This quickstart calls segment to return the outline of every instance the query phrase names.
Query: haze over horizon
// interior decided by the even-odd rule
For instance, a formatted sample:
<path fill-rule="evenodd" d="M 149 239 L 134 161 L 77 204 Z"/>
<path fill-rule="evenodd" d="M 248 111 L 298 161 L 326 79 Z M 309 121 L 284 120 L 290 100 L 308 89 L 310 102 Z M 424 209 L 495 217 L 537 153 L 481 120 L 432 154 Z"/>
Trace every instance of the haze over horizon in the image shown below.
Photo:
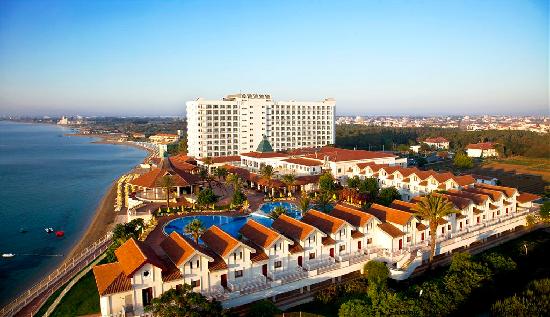
<path fill-rule="evenodd" d="M 185 116 L 185 102 L 200 97 L 215 99 L 240 91 L 272 94 L 275 100 L 320 100 L 330 96 L 337 100 L 337 115 L 475 115 L 480 114 L 549 115 L 548 0 L 480 1 L 354 1 L 343 3 L 328 1 L 286 1 L 258 3 L 250 1 L 213 2 L 207 1 L 0 1 L 0 115 L 58 115 Z"/>

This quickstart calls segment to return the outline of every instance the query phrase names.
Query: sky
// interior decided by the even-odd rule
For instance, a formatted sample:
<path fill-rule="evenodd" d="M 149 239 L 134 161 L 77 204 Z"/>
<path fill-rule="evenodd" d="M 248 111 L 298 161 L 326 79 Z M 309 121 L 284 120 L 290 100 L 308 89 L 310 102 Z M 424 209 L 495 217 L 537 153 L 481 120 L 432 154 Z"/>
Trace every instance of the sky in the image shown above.
<path fill-rule="evenodd" d="M 146 1 L 133 0 L 63 1 L 1 0 L 0 5 L 0 115 L 62 115 L 185 116 L 185 102 L 200 97 L 216 99 L 235 92 L 269 93 L 276 100 L 322 100 L 327 97 L 336 98 L 337 115 L 549 114 L 549 1 L 522 0 L 370 1 Z"/>

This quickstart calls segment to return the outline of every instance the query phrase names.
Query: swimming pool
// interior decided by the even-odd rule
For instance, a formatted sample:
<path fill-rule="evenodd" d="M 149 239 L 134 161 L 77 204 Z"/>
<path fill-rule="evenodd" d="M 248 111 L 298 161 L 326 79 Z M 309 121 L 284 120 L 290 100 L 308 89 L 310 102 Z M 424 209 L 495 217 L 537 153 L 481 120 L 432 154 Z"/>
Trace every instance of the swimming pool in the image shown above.
<path fill-rule="evenodd" d="M 188 216 L 174 219 L 165 224 L 163 231 L 167 235 L 175 231 L 182 234 L 185 234 L 184 230 L 185 226 L 193 220 L 197 219 L 201 221 L 205 229 L 207 229 L 213 225 L 217 226 L 234 237 L 238 237 L 238 232 L 248 219 L 252 219 L 268 227 L 271 227 L 273 220 L 267 216 L 275 207 L 282 206 L 287 209 L 290 217 L 299 218 L 300 213 L 295 204 L 284 202 L 270 202 L 262 205 L 259 210 L 260 212 L 253 213 L 247 216 L 234 216 L 212 215 L 206 215 Z"/>

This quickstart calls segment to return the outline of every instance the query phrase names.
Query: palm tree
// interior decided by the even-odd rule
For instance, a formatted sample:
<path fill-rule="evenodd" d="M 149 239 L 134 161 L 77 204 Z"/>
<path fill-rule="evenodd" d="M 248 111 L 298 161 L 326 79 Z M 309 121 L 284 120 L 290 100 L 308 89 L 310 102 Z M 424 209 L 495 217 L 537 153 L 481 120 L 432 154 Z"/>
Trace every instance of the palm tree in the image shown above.
<path fill-rule="evenodd" d="M 309 207 L 311 200 L 309 196 L 307 194 L 303 193 L 300 198 L 298 202 L 298 207 L 302 214 L 306 213 L 309 209 Z"/>
<path fill-rule="evenodd" d="M 285 214 L 287 214 L 287 210 L 284 207 L 280 206 L 276 206 L 271 212 L 268 216 L 274 220 L 277 219 L 280 215 Z"/>
<path fill-rule="evenodd" d="M 214 173 L 218 178 L 220 181 L 225 179 L 228 174 L 228 169 L 222 166 L 221 167 L 217 167 L 214 171 Z"/>
<path fill-rule="evenodd" d="M 260 174 L 262 178 L 263 179 L 267 182 L 267 186 L 265 187 L 271 188 L 271 184 L 275 174 L 274 168 L 270 165 L 263 165 L 260 170 Z"/>
<path fill-rule="evenodd" d="M 168 175 L 164 175 L 161 179 L 160 184 L 164 191 L 166 195 L 167 209 L 168 212 L 170 210 L 169 206 L 170 198 L 170 194 L 172 190 L 172 189 L 175 185 L 175 183 L 171 175 L 167 174 Z"/>
<path fill-rule="evenodd" d="M 204 232 L 204 227 L 202 223 L 199 219 L 194 219 L 186 225 L 184 229 L 185 234 L 189 234 L 192 236 L 196 243 L 198 243 L 198 240 L 200 237 Z"/>
<path fill-rule="evenodd" d="M 211 188 L 211 179 L 209 174 L 207 168 L 200 168 L 198 175 L 202 182 L 207 182 L 209 188 Z"/>
<path fill-rule="evenodd" d="M 286 186 L 287 190 L 287 194 L 290 196 L 292 196 L 292 194 L 291 189 L 295 182 L 296 178 L 294 174 L 284 174 L 286 175 L 282 175 L 281 180 Z"/>
<path fill-rule="evenodd" d="M 330 206 L 332 199 L 331 195 L 329 192 L 325 192 L 318 195 L 316 201 L 315 200 L 316 206 L 316 208 L 323 212 L 328 212 L 328 207 Z"/>
<path fill-rule="evenodd" d="M 451 213 L 458 212 L 453 208 L 453 204 L 445 197 L 440 195 L 429 194 L 429 195 L 422 197 L 413 208 L 416 216 L 426 220 L 429 222 L 430 236 L 430 248 L 431 248 L 429 260 L 430 265 L 432 263 L 435 251 L 436 237 L 437 232 L 438 220 Z"/>
<path fill-rule="evenodd" d="M 210 157 L 205 157 L 202 161 L 204 164 L 205 165 L 206 165 L 207 171 L 210 175 L 210 165 L 214 164 L 213 163 L 213 159 Z"/>
<path fill-rule="evenodd" d="M 231 173 L 229 173 L 226 177 L 226 182 L 232 184 L 233 186 L 234 191 L 236 191 L 240 188 L 241 182 L 240 178 L 237 174 Z"/>

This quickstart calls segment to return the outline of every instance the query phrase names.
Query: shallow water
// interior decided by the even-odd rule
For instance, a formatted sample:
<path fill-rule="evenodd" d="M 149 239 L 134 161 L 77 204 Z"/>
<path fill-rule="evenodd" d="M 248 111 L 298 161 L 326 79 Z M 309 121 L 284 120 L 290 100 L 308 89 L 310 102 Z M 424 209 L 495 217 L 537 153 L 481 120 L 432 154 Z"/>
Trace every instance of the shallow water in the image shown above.
<path fill-rule="evenodd" d="M 17 256 L 8 259 L 0 258 L 0 306 L 45 276 L 65 258 L 45 255 L 67 254 L 73 245 L 78 242 L 87 228 L 102 197 L 114 180 L 142 161 L 147 154 L 144 150 L 127 146 L 91 143 L 93 138 L 62 136 L 72 130 L 52 125 L 29 124 L 0 121 L 0 253 L 13 253 Z M 63 230 L 66 234 L 61 239 L 45 232 L 44 227 L 51 227 L 55 230 Z M 22 227 L 29 232 L 23 233 L 19 232 Z"/>

